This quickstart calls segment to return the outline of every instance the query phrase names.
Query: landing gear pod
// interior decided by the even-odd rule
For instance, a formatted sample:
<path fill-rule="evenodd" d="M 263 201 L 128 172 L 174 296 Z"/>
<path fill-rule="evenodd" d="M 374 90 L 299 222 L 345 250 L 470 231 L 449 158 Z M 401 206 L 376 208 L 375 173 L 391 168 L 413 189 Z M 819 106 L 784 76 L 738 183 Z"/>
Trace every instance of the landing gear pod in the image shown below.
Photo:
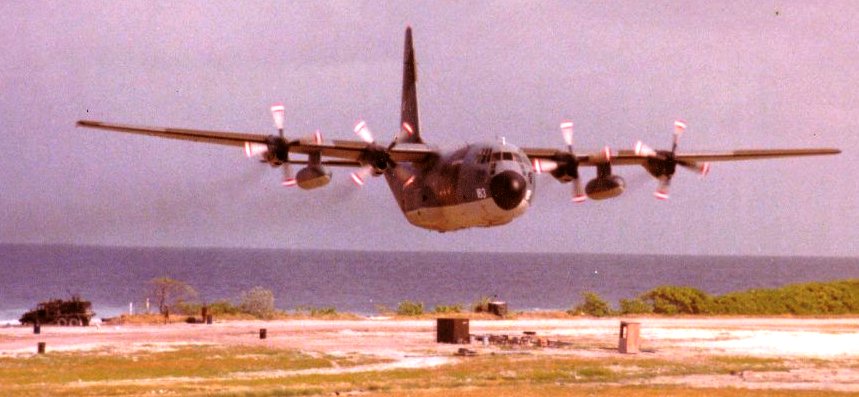
<path fill-rule="evenodd" d="M 301 169 L 296 176 L 297 185 L 301 188 L 307 190 L 313 189 L 327 185 L 331 179 L 331 172 L 321 166 L 315 166 L 311 165 Z"/>
<path fill-rule="evenodd" d="M 593 179 L 586 185 L 585 192 L 590 199 L 597 200 L 602 200 L 612 198 L 618 196 L 624 192 L 625 186 L 625 181 L 620 176 L 614 175 L 609 175 L 609 176 Z"/>

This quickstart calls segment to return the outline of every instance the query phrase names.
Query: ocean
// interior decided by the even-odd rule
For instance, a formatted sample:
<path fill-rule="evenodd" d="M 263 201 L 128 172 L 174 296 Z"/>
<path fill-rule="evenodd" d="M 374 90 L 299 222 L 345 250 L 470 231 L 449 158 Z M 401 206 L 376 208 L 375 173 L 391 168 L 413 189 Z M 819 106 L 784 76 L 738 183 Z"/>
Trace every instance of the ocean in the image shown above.
<path fill-rule="evenodd" d="M 237 300 L 241 292 L 259 285 L 273 291 L 278 309 L 292 310 L 299 306 L 334 307 L 339 310 L 373 315 L 381 305 L 393 309 L 403 300 L 421 301 L 429 308 L 439 304 L 462 304 L 467 307 L 481 296 L 496 296 L 510 305 L 511 310 L 567 309 L 579 302 L 582 291 L 594 291 L 614 305 L 622 298 L 630 298 L 659 285 L 685 285 L 716 294 L 752 288 L 775 287 L 798 282 L 859 278 L 859 258 L 759 257 L 723 257 L 534 253 L 385 252 L 196 248 L 136 248 L 22 245 L 0 245 L 0 324 L 14 322 L 26 311 L 41 301 L 53 298 L 69 298 L 73 293 L 91 301 L 98 317 L 111 317 L 127 311 L 131 302 L 136 310 L 142 310 L 148 281 L 157 277 L 169 277 L 186 282 L 198 291 L 200 300 L 209 302 L 221 299 Z"/>

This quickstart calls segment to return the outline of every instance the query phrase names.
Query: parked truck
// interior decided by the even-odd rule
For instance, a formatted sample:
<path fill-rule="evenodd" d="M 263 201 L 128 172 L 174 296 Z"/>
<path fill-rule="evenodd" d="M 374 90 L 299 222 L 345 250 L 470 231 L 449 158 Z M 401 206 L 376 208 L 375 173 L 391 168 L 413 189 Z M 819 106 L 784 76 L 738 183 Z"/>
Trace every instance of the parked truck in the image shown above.
<path fill-rule="evenodd" d="M 36 309 L 26 312 L 19 320 L 21 324 L 41 324 L 39 325 L 53 324 L 63 326 L 88 326 L 91 319 L 95 314 L 92 310 L 92 306 L 91 302 L 82 300 L 77 296 L 72 296 L 71 300 L 54 299 L 44 302 L 39 303 Z"/>

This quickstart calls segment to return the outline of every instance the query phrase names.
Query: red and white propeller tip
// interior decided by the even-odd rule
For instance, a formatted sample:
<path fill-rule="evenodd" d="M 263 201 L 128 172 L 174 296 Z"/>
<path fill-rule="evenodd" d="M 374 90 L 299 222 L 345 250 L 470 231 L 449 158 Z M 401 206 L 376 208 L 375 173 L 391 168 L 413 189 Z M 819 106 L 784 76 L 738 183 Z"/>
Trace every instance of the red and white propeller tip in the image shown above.
<path fill-rule="evenodd" d="M 370 176 L 372 169 L 370 166 L 365 166 L 350 174 L 351 179 L 356 186 L 361 187 L 365 184 L 368 176 Z"/>
<path fill-rule="evenodd" d="M 682 134 L 686 129 L 687 128 L 687 124 L 685 120 L 679 119 L 674 121 L 674 134 L 678 136 Z"/>
<path fill-rule="evenodd" d="M 372 133 L 368 127 L 366 122 L 360 119 L 356 124 L 353 130 L 357 136 L 358 136 L 364 141 L 368 143 L 374 143 L 374 138 Z"/>
<path fill-rule="evenodd" d="M 284 127 L 284 113 L 285 109 L 283 104 L 277 103 L 271 106 L 271 111 L 272 115 L 275 125 L 278 130 L 282 130 Z"/>
<path fill-rule="evenodd" d="M 647 145 L 640 141 L 637 141 L 635 147 L 635 154 L 638 156 L 642 156 L 649 157 L 655 155 L 656 151 Z"/>
<path fill-rule="evenodd" d="M 554 171 L 558 166 L 557 162 L 551 160 L 537 159 L 533 159 L 532 162 L 532 167 L 534 171 L 538 174 L 542 174 L 542 173 Z"/>
<path fill-rule="evenodd" d="M 571 121 L 565 121 L 560 124 L 560 126 L 565 143 L 569 146 L 573 145 L 574 129 L 574 123 Z"/>
<path fill-rule="evenodd" d="M 702 177 L 706 176 L 710 171 L 710 163 L 708 162 L 706 162 L 698 166 Z"/>
<path fill-rule="evenodd" d="M 249 158 L 262 154 L 268 150 L 268 146 L 264 144 L 249 142 L 245 142 L 244 149 L 245 155 Z"/>
<path fill-rule="evenodd" d="M 653 193 L 654 197 L 655 197 L 660 200 L 669 200 L 669 194 L 667 190 L 665 190 L 659 189 Z"/>
<path fill-rule="evenodd" d="M 573 194 L 572 201 L 576 203 L 582 203 L 587 200 L 587 196 L 583 188 L 579 179 L 573 180 Z"/>
<path fill-rule="evenodd" d="M 404 132 L 405 132 L 409 135 L 413 135 L 414 133 L 412 126 L 407 122 L 403 122 L 402 124 L 402 128 Z"/>
<path fill-rule="evenodd" d="M 297 180 L 294 178 L 287 178 L 282 181 L 282 186 L 287 187 L 293 187 L 297 185 Z"/>

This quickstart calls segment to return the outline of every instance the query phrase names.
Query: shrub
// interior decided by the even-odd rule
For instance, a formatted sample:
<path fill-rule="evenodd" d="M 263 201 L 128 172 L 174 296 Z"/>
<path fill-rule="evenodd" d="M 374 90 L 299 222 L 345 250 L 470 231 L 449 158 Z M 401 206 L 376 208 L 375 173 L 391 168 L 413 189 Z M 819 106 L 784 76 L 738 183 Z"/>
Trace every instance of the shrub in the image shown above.
<path fill-rule="evenodd" d="M 208 313 L 214 315 L 233 315 L 241 313 L 241 308 L 226 300 L 219 300 L 208 304 Z"/>
<path fill-rule="evenodd" d="M 184 303 L 177 305 L 176 309 L 178 313 L 191 316 L 200 315 L 202 307 L 207 307 L 208 313 L 215 316 L 222 315 L 233 315 L 241 313 L 241 309 L 234 304 L 226 300 L 219 300 L 207 304 L 195 303 Z"/>
<path fill-rule="evenodd" d="M 573 314 L 583 313 L 589 315 L 599 317 L 607 316 L 612 314 L 609 304 L 594 292 L 590 291 L 582 292 L 583 303 L 571 309 L 568 313 Z"/>
<path fill-rule="evenodd" d="M 662 286 L 646 292 L 639 298 L 652 307 L 654 313 L 665 314 L 701 314 L 712 313 L 714 304 L 713 298 L 701 290 L 689 287 L 666 286 Z"/>
<path fill-rule="evenodd" d="M 424 304 L 421 302 L 416 302 L 407 300 L 399 303 L 397 309 L 396 313 L 399 315 L 408 316 L 418 316 L 424 314 Z"/>
<path fill-rule="evenodd" d="M 332 306 L 326 307 L 301 306 L 300 306 L 295 308 L 297 312 L 305 312 L 312 317 L 336 315 L 337 313 L 336 308 Z"/>
<path fill-rule="evenodd" d="M 724 314 L 769 314 L 773 315 L 782 314 L 810 315 L 859 313 L 859 280 L 844 280 L 825 283 L 815 282 L 789 285 L 778 289 L 756 289 L 740 292 L 731 293 L 716 297 L 713 304 L 713 312 Z"/>
<path fill-rule="evenodd" d="M 639 298 L 635 298 L 631 299 L 622 299 L 619 301 L 620 311 L 621 314 L 647 314 L 653 312 L 653 307 L 643 300 Z"/>
<path fill-rule="evenodd" d="M 484 313 L 489 312 L 489 303 L 491 302 L 491 298 L 487 296 L 482 296 L 472 304 L 472 311 L 475 313 Z"/>
<path fill-rule="evenodd" d="M 435 305 L 433 312 L 441 314 L 444 313 L 461 313 L 464 307 L 460 304 L 455 304 L 451 305 Z"/>
<path fill-rule="evenodd" d="M 148 295 L 156 304 L 160 313 L 167 317 L 171 311 L 178 311 L 180 307 L 196 298 L 197 292 L 187 283 L 167 277 L 152 278 L 148 283 Z"/>
<path fill-rule="evenodd" d="M 274 296 L 272 291 L 259 286 L 247 291 L 241 293 L 239 306 L 242 312 L 245 313 L 250 314 L 258 318 L 272 318 L 275 312 L 274 301 Z"/>

